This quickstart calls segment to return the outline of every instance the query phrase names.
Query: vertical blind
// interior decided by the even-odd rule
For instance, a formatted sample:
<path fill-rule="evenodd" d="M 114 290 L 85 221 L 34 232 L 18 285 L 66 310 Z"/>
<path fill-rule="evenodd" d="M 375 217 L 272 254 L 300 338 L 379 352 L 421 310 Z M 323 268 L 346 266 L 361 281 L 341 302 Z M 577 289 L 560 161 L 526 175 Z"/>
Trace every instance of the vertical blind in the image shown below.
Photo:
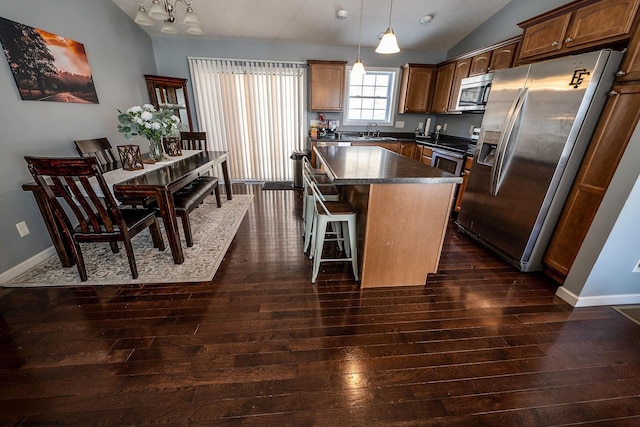
<path fill-rule="evenodd" d="M 299 150 L 304 146 L 306 134 L 305 118 L 306 104 L 306 65 L 301 63 L 200 58 L 189 58 L 189 63 L 197 115 L 200 130 L 207 132 L 209 149 L 229 151 L 229 166 L 232 179 L 240 181 L 276 181 L 293 179 L 293 162 L 289 159 L 292 151 Z"/>

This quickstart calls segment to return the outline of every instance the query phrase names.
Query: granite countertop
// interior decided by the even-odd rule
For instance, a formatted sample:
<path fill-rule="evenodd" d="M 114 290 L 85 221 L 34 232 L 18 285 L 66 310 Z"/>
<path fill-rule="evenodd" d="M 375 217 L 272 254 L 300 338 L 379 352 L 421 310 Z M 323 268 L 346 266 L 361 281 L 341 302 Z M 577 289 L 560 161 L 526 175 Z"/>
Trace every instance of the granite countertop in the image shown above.
<path fill-rule="evenodd" d="M 353 146 L 347 147 L 331 146 L 329 147 L 314 147 L 316 153 L 334 184 L 370 184 L 403 183 L 437 184 L 442 183 L 462 183 L 462 178 L 441 170 L 424 164 L 377 146 Z"/>

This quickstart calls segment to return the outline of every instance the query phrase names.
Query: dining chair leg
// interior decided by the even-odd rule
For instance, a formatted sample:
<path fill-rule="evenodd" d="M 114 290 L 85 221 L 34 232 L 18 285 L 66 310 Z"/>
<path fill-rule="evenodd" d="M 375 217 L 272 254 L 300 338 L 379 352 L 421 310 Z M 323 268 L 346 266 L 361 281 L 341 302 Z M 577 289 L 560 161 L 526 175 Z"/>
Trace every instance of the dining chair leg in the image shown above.
<path fill-rule="evenodd" d="M 119 247 L 117 242 L 113 241 L 111 242 L 109 242 L 112 252 L 113 253 L 119 253 Z"/>
<path fill-rule="evenodd" d="M 124 241 L 125 251 L 126 251 L 132 276 L 133 279 L 137 279 L 138 275 L 137 267 L 134 254 L 133 248 L 130 239 L 125 238 Z"/>
<path fill-rule="evenodd" d="M 159 251 L 164 251 L 165 249 L 164 241 L 160 232 L 159 226 L 157 220 L 149 227 L 150 229 L 150 233 L 152 238 L 153 244 L 156 249 L 157 247 Z"/>
<path fill-rule="evenodd" d="M 87 281 L 87 276 L 86 267 L 83 255 L 81 251 L 80 244 L 74 241 L 76 264 L 77 268 L 81 281 Z"/>

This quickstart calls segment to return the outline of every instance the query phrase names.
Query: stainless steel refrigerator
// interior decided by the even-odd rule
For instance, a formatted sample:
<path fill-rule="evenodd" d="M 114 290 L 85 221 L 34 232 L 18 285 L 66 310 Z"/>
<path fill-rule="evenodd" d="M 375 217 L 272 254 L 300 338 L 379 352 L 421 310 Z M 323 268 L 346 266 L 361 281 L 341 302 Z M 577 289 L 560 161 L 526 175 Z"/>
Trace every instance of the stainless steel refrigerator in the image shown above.
<path fill-rule="evenodd" d="M 473 163 L 456 222 L 459 228 L 500 255 L 522 271 L 537 271 L 543 269 L 542 259 L 556 223 L 609 92 L 622 57 L 620 52 L 603 50 L 496 71 L 494 77 L 473 159 Z"/>

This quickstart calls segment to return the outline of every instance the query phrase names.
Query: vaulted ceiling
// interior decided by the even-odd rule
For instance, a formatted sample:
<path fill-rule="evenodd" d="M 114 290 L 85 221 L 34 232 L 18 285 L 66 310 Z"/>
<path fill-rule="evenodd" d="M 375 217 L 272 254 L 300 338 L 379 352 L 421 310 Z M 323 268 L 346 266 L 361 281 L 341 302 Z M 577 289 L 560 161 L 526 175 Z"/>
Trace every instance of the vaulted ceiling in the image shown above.
<path fill-rule="evenodd" d="M 204 34 L 198 36 L 188 35 L 182 21 L 186 8 L 182 0 L 175 5 L 178 34 L 169 37 L 194 37 L 216 39 L 231 39 L 288 42 L 337 46 L 358 46 L 361 3 L 359 0 L 186 0 L 197 14 Z M 511 0 L 393 0 L 392 18 L 391 23 L 401 49 L 410 49 L 436 51 L 447 51 L 508 3 Z M 376 47 L 380 36 L 388 27 L 392 0 L 363 0 L 361 43 L 363 47 Z M 152 0 L 112 0 L 134 20 L 140 4 L 148 11 Z M 142 27 L 152 36 L 160 35 L 160 21 L 155 25 Z M 421 23 L 419 18 L 429 14 L 434 18 L 428 23 Z M 347 11 L 347 16 L 344 20 L 336 17 L 339 10 Z M 173 4 L 177 0 L 168 0 Z"/>

